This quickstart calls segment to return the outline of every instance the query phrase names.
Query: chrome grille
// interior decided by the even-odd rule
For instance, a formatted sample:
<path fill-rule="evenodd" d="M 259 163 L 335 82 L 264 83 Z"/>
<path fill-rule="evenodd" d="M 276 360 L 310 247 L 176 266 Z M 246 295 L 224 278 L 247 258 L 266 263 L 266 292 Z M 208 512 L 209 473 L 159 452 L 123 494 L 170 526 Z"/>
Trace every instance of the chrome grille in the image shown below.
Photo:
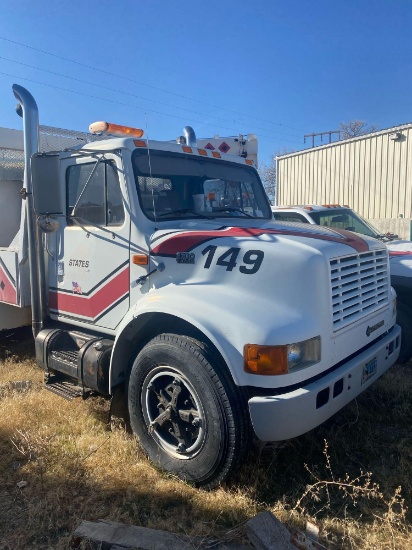
<path fill-rule="evenodd" d="M 387 250 L 376 250 L 330 260 L 332 299 L 333 321 L 334 331 L 338 330 L 378 309 L 388 303 L 389 280 L 387 254 Z"/>

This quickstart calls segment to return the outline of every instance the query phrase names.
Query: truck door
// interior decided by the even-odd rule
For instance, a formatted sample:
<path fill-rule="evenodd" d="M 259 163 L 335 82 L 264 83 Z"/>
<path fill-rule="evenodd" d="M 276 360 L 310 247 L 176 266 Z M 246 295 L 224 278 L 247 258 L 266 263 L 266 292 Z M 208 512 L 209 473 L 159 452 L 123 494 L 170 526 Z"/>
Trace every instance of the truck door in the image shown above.
<path fill-rule="evenodd" d="M 106 153 L 105 155 L 98 154 L 94 157 L 81 157 L 62 160 L 61 166 L 66 203 L 66 216 L 55 236 L 55 243 L 53 257 L 49 262 L 49 304 L 51 317 L 63 321 L 81 323 L 97 328 L 115 329 L 129 308 L 130 272 L 129 268 L 130 224 L 127 190 L 123 176 L 121 157 L 115 154 Z"/>

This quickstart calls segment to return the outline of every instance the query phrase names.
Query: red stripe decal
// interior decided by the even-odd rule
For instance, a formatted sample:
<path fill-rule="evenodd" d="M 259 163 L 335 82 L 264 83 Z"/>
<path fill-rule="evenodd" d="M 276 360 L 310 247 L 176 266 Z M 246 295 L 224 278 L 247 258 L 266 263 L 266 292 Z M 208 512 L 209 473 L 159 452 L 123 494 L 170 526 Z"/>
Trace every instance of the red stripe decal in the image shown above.
<path fill-rule="evenodd" d="M 285 235 L 316 239 L 326 241 L 331 241 L 350 246 L 359 252 L 369 251 L 368 243 L 352 232 L 343 230 L 333 230 L 334 233 L 340 236 L 327 235 L 323 233 L 304 231 L 262 229 L 242 228 L 224 228 L 224 229 L 213 231 L 191 232 L 175 234 L 158 245 L 153 250 L 153 254 L 158 255 L 174 255 L 178 252 L 186 252 L 203 243 L 212 239 L 228 237 L 258 237 L 265 234 Z"/>
<path fill-rule="evenodd" d="M 102 312 L 129 291 L 129 267 L 127 267 L 104 286 L 99 289 L 91 296 L 85 296 L 73 293 L 73 294 L 60 292 L 50 291 L 50 308 L 61 313 L 67 313 L 76 314 L 94 319 Z"/>
<path fill-rule="evenodd" d="M 0 267 L 0 301 L 3 302 L 13 304 L 17 304 L 17 293 L 16 289 L 14 285 L 1 266 Z"/>
<path fill-rule="evenodd" d="M 389 256 L 405 256 L 412 255 L 412 251 L 389 251 Z"/>

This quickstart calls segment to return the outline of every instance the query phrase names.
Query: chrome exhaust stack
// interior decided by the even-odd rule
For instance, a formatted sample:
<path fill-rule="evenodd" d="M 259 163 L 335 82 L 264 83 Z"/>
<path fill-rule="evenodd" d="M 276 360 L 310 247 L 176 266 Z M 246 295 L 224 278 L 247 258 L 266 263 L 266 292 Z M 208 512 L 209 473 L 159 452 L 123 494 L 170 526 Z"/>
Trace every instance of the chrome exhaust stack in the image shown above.
<path fill-rule="evenodd" d="M 186 145 L 190 146 L 191 147 L 196 147 L 197 145 L 196 139 L 196 135 L 192 127 L 188 126 L 183 127 L 184 136 L 186 141 Z"/>
<path fill-rule="evenodd" d="M 31 156 L 39 151 L 39 126 L 38 107 L 33 97 L 26 89 L 21 86 L 14 84 L 12 88 L 15 96 L 19 103 L 17 107 L 17 113 L 23 117 L 24 141 L 24 159 L 25 163 L 24 180 L 28 237 L 28 249 L 31 289 L 32 327 L 34 338 L 43 327 L 46 317 L 46 289 L 44 256 L 42 244 L 42 233 L 36 222 L 36 216 L 34 210 L 31 170 Z"/>

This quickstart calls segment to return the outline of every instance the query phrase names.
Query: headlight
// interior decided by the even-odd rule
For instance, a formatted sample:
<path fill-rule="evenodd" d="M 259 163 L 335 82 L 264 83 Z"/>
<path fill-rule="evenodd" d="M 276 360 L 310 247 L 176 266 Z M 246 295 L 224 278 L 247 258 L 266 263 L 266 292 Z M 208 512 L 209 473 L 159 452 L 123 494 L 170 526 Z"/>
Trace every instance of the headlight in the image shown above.
<path fill-rule="evenodd" d="M 289 370 L 298 368 L 303 368 L 314 364 L 320 361 L 321 357 L 321 353 L 320 336 L 308 340 L 297 343 L 291 344 L 288 347 L 288 364 Z"/>
<path fill-rule="evenodd" d="M 288 346 L 288 351 L 287 355 L 289 368 L 293 367 L 300 363 L 302 361 L 303 355 L 303 349 L 302 344 L 298 343 L 296 344 L 292 344 Z"/>
<path fill-rule="evenodd" d="M 321 347 L 320 336 L 307 340 L 287 345 L 277 346 L 270 346 L 254 344 L 246 344 L 244 347 L 244 370 L 249 373 L 263 375 L 275 375 L 286 374 L 296 369 L 296 370 L 310 366 L 319 362 L 321 358 Z"/>

